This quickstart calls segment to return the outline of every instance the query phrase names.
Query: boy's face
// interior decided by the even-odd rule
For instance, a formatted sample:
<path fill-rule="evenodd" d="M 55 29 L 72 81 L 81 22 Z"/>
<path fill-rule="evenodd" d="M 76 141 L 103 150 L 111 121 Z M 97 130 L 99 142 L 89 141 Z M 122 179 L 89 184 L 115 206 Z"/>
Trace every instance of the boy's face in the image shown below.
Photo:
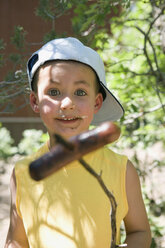
<path fill-rule="evenodd" d="M 84 131 L 88 130 L 89 126 L 92 121 L 94 115 L 101 108 L 103 99 L 102 94 L 97 92 L 96 88 L 96 75 L 90 67 L 80 63 L 74 62 L 53 62 L 40 68 L 38 76 L 38 88 L 37 93 L 31 92 L 30 98 L 31 106 L 35 112 L 39 113 L 47 129 L 50 136 L 50 140 L 53 145 L 53 134 L 56 133 L 61 135 L 67 139 Z"/>

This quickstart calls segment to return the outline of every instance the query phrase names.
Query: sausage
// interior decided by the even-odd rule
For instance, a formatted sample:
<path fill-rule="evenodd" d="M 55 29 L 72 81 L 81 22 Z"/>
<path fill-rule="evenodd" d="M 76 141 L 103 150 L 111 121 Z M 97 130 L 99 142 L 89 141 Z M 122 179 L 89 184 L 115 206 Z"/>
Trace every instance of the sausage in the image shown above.
<path fill-rule="evenodd" d="M 75 160 L 79 160 L 83 156 L 88 153 L 93 151 L 109 143 L 111 143 L 118 139 L 120 135 L 120 130 L 114 123 L 110 122 L 105 122 L 94 129 L 85 132 L 71 138 L 67 141 L 65 145 L 61 144 L 62 143 L 58 144 L 50 150 L 50 151 L 31 163 L 29 167 L 29 171 L 32 178 L 37 181 L 41 180 L 50 175 L 69 163 Z"/>

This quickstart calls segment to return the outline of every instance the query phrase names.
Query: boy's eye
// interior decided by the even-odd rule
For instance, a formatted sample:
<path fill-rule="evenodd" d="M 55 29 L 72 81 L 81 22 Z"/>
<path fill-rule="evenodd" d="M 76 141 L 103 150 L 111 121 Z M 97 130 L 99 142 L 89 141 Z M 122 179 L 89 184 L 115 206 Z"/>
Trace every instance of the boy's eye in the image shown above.
<path fill-rule="evenodd" d="M 60 95 L 60 91 L 57 89 L 50 89 L 49 92 L 50 97 L 51 96 L 55 96 Z"/>
<path fill-rule="evenodd" d="M 86 94 L 87 93 L 83 90 L 80 89 L 76 91 L 75 94 L 76 95 L 81 96 L 85 96 Z"/>

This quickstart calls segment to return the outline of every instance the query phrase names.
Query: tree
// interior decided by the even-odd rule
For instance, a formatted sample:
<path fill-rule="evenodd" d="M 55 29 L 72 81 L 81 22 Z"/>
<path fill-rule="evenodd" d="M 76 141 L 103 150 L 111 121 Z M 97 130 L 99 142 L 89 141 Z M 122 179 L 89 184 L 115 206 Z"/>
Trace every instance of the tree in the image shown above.
<path fill-rule="evenodd" d="M 100 52 L 106 62 L 107 78 L 110 85 L 119 96 L 124 105 L 126 112 L 124 117 L 121 121 L 123 135 L 119 142 L 118 147 L 123 147 L 133 148 L 134 154 L 133 158 L 144 185 L 154 169 L 162 170 L 164 165 L 164 156 L 160 155 L 152 158 L 150 149 L 150 154 L 142 159 L 142 154 L 144 150 L 149 150 L 155 143 L 162 143 L 162 154 L 165 143 L 164 133 L 165 115 L 165 103 L 164 99 L 165 89 L 165 67 L 164 60 L 165 58 L 163 33 L 165 29 L 165 19 L 164 15 L 165 9 L 165 5 L 159 1 L 150 1 L 146 2 L 136 1 L 131 4 L 130 8 L 123 12 L 120 18 L 113 18 L 111 26 L 112 37 L 108 37 L 106 33 L 103 35 L 107 38 L 103 51 L 101 46 Z M 152 226 L 153 236 L 162 236 L 161 229 L 153 223 L 154 216 L 162 216 L 165 212 L 165 203 L 163 199 L 163 195 L 158 197 L 153 198 L 153 191 L 157 192 L 152 186 L 149 193 L 146 190 L 144 194 L 148 203 Z M 153 239 L 152 247 L 159 247 L 159 243 L 155 244 Z M 98 40 L 99 48 L 100 44 Z"/>
<path fill-rule="evenodd" d="M 97 38 L 96 37 L 96 33 L 99 33 L 100 28 L 105 30 L 104 26 L 106 22 L 103 20 L 106 19 L 107 20 L 111 13 L 116 12 L 121 8 L 118 8 L 119 4 L 125 8 L 129 4 L 129 0 L 123 0 L 93 1 L 83 0 L 79 1 L 75 0 L 68 1 L 64 0 L 40 0 L 37 8 L 35 12 L 36 15 L 41 17 L 45 21 L 51 22 L 51 29 L 48 33 L 44 35 L 43 40 L 43 44 L 59 35 L 56 32 L 56 21 L 59 17 L 72 11 L 74 14 L 72 20 L 74 35 L 89 45 L 95 47 Z M 2 90 L 0 94 L 0 101 L 1 105 L 0 109 L 0 113 L 11 113 L 17 110 L 25 107 L 28 103 L 28 98 L 26 97 L 28 89 L 27 84 L 26 65 L 27 57 L 26 55 L 29 48 L 29 44 L 26 40 L 26 30 L 23 29 L 25 28 L 17 25 L 14 29 L 14 33 L 10 40 L 15 47 L 17 52 L 11 54 L 7 58 L 3 52 L 5 45 L 2 38 L 0 41 L 0 64 L 1 68 L 4 64 L 4 61 L 9 62 L 13 64 L 13 68 L 5 77 L 4 81 L 0 82 L 0 87 Z M 20 96 L 24 96 L 24 100 L 20 104 L 18 108 L 18 104 L 14 104 L 15 102 Z M 64 37 L 68 34 L 63 34 Z M 101 38 L 99 36 L 99 41 Z M 109 24 L 108 27 L 109 30 Z"/>
<path fill-rule="evenodd" d="M 17 52 L 11 54 L 7 58 L 3 52 L 3 51 L 6 45 L 3 40 L 2 38 L 0 41 L 0 67 L 3 67 L 5 63 L 9 63 L 8 62 L 12 63 L 12 70 L 8 72 L 4 80 L 0 82 L 0 102 L 1 106 L 0 109 L 0 113 L 13 112 L 17 110 L 25 107 L 28 103 L 28 99 L 25 93 L 27 92 L 27 85 L 26 64 L 26 59 L 25 55 L 26 53 L 26 46 L 27 44 L 25 39 L 26 33 L 26 32 L 23 27 L 19 26 L 15 26 L 17 27 L 14 27 L 14 33 L 12 37 L 11 38 L 11 42 L 15 47 Z M 16 99 L 21 96 L 24 96 L 25 101 L 19 106 L 14 107 L 14 103 Z"/>

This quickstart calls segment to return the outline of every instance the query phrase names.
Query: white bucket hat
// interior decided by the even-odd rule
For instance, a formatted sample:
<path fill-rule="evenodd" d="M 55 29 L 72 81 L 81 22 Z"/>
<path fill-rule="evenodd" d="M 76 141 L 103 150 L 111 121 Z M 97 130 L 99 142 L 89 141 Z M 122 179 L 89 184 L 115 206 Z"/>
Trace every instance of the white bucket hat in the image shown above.
<path fill-rule="evenodd" d="M 123 116 L 124 110 L 122 106 L 112 93 L 108 89 L 106 86 L 105 74 L 104 65 L 102 60 L 98 53 L 92 49 L 86 46 L 77 39 L 75 38 L 70 37 L 66 38 L 55 39 L 47 43 L 32 55 L 28 62 L 27 66 L 27 70 L 30 88 L 32 89 L 32 83 L 33 77 L 37 69 L 46 62 L 52 60 L 72 60 L 80 62 L 89 66 L 95 71 L 98 77 L 100 84 L 104 90 L 106 95 L 101 108 L 98 113 L 94 115 L 94 118 L 92 122 L 93 125 L 98 125 L 105 121 L 115 121 L 119 119 Z"/>

